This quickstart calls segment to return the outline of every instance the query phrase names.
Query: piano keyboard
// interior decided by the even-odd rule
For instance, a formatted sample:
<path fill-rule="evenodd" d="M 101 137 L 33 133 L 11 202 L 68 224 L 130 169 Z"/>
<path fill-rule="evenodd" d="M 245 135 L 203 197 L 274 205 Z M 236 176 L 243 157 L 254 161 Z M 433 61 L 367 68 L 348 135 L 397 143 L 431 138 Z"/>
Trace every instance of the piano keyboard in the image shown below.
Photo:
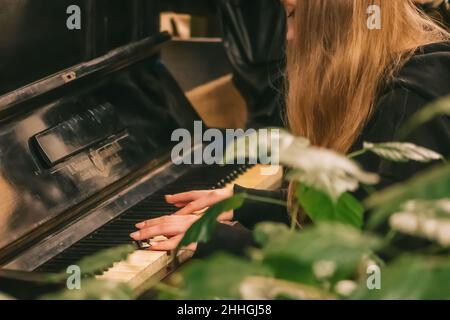
<path fill-rule="evenodd" d="M 282 171 L 280 167 L 275 175 L 261 176 L 262 165 L 256 166 L 228 166 L 221 168 L 203 168 L 189 173 L 151 196 L 75 244 L 39 268 L 40 272 L 57 272 L 63 270 L 72 265 L 84 257 L 94 254 L 101 250 L 124 244 L 130 243 L 129 234 L 135 230 L 135 224 L 144 220 L 170 214 L 177 209 L 164 201 L 164 195 L 177 193 L 189 190 L 201 190 L 228 187 L 237 184 L 251 188 L 272 189 L 278 187 L 281 181 Z M 117 262 L 97 278 L 114 281 L 125 282 L 136 292 L 142 292 L 174 270 L 178 264 L 183 262 L 190 258 L 193 253 L 186 251 L 181 251 L 174 262 L 170 252 L 159 252 L 147 250 L 137 250 L 128 256 L 126 260 Z"/>

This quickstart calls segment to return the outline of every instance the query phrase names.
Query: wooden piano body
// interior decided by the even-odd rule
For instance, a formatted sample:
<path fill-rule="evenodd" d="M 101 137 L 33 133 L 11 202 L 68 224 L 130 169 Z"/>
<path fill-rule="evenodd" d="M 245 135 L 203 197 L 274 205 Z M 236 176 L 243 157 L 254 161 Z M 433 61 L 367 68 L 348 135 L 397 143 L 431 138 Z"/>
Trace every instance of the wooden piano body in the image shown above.
<path fill-rule="evenodd" d="M 193 121 L 200 119 L 170 73 L 161 61 L 159 53 L 162 45 L 169 40 L 169 35 L 158 32 L 157 11 L 152 5 L 153 1 L 127 0 L 114 2 L 89 0 L 61 0 L 49 2 L 45 0 L 14 1 L 0 0 L 0 28 L 7 31 L 0 38 L 0 293 L 2 289 L 2 276 L 11 271 L 39 273 L 59 271 L 100 250 L 131 242 L 128 236 L 138 221 L 171 213 L 175 209 L 164 202 L 162 195 L 192 189 L 218 188 L 237 181 L 250 187 L 271 187 L 279 181 L 279 176 L 260 177 L 260 167 L 174 165 L 170 159 L 171 133 L 178 128 L 192 129 Z M 159 280 L 171 271 L 171 261 L 167 253 L 137 251 L 123 261 L 119 261 L 102 277 L 129 282 L 135 290 L 142 290 L 149 281 Z M 75 3 L 88 13 L 82 31 L 65 30 L 66 7 Z"/>

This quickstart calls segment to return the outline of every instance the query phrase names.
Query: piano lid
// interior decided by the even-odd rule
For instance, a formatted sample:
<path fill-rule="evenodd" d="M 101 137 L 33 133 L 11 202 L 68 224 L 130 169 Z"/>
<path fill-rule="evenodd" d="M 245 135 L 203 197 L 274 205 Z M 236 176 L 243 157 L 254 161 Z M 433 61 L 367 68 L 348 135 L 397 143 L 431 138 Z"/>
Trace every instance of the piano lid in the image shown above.
<path fill-rule="evenodd" d="M 159 27 L 158 18 L 157 1 L 139 0 L 116 0 L 112 1 L 98 0 L 59 0 L 55 1 L 41 0 L 0 0 L 0 95 L 1 95 L 76 64 L 93 59 L 104 54 L 112 49 L 140 40 L 156 33 Z M 69 7 L 75 5 L 80 7 L 81 29 L 68 30 L 67 21 L 71 15 L 67 13 Z"/>
<path fill-rule="evenodd" d="M 162 152 L 169 149 L 172 131 L 178 128 L 191 128 L 194 120 L 199 118 L 170 74 L 158 58 L 159 46 L 168 39 L 168 34 L 155 34 L 149 37 L 124 45 L 96 58 L 56 72 L 21 88 L 6 93 L 0 97 L 0 219 L 0 260 L 16 249 L 36 239 L 37 234 L 47 230 L 57 221 L 61 223 L 74 215 L 71 209 L 109 188 L 148 164 L 159 159 Z M 24 7 L 37 9 L 31 3 L 40 3 L 42 8 L 47 1 L 6 1 L 0 0 L 2 4 L 23 3 Z M 73 57 L 55 63 L 58 67 L 69 63 Z M 12 64 L 20 65 L 19 61 L 12 59 Z M 39 39 L 39 28 L 34 36 Z"/>

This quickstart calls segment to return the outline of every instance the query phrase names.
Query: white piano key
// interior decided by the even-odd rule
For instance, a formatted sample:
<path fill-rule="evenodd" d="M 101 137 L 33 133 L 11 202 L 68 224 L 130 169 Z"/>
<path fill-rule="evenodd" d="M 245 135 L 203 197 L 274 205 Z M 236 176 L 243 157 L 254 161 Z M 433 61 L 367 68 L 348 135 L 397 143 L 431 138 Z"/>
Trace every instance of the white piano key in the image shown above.
<path fill-rule="evenodd" d="M 105 280 L 121 282 L 129 282 L 135 276 L 135 272 L 123 272 L 107 271 L 102 275 L 97 277 L 98 279 Z"/>

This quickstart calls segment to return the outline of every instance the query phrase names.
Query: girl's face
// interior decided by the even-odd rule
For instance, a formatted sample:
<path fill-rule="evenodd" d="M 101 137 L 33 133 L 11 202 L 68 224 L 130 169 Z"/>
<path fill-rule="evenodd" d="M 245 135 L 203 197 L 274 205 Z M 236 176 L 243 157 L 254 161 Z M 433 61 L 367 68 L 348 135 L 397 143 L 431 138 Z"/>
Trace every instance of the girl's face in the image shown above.
<path fill-rule="evenodd" d="M 287 18 L 287 40 L 291 40 L 294 38 L 295 34 L 294 28 L 295 28 L 294 24 L 295 16 L 295 12 L 297 1 L 298 0 L 283 0 L 286 12 Z"/>

